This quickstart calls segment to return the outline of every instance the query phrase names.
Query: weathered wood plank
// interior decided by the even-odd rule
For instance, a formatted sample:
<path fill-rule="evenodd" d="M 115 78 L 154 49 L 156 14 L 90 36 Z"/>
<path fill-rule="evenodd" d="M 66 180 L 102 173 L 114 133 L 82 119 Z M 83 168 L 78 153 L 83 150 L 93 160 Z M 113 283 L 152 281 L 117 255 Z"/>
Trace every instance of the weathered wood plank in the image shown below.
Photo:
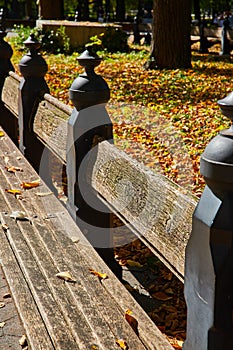
<path fill-rule="evenodd" d="M 37 218 L 33 220 L 33 224 L 28 223 L 20 224 L 20 235 L 10 231 L 7 233 L 12 235 L 11 239 L 12 247 L 17 258 L 24 273 L 42 316 L 46 321 L 46 325 L 55 345 L 56 349 L 64 348 L 75 349 L 84 349 L 92 344 L 96 344 L 106 350 L 116 348 L 115 341 L 111 331 L 106 323 L 105 324 L 91 302 L 91 297 L 81 290 L 80 282 L 78 284 L 78 293 L 82 295 L 81 302 L 87 306 L 85 315 L 69 291 L 69 287 L 59 280 L 54 274 L 69 269 L 72 274 L 78 276 L 78 279 L 83 278 L 82 265 L 79 268 L 78 274 L 71 270 L 72 266 L 68 266 L 64 262 L 64 257 L 65 251 L 58 250 L 56 262 L 50 248 L 58 249 L 59 243 L 55 236 L 51 237 L 51 231 L 47 229 L 45 222 L 49 219 L 39 219 L 43 213 L 38 212 L 38 208 L 35 204 L 36 200 L 36 196 L 31 190 L 29 196 L 24 195 L 24 201 L 16 201 L 12 196 L 8 196 L 4 201 L 10 201 L 14 210 L 23 210 L 31 218 L 37 214 Z M 22 177 L 32 175 L 28 168 L 24 165 L 24 175 L 20 174 Z M 11 186 L 16 179 L 11 179 L 13 174 L 9 174 L 8 179 Z M 45 237 L 49 243 L 48 247 L 44 244 L 41 236 Z M 3 181 L 5 173 L 0 179 Z M 94 320 L 96 328 L 92 325 Z M 6 221 L 11 219 L 7 216 Z M 104 328 L 106 333 L 102 334 Z M 70 330 L 73 333 L 71 338 Z M 25 226 L 29 226 L 28 230 Z"/>
<path fill-rule="evenodd" d="M 10 72 L 8 77 L 6 79 L 3 87 L 2 94 L 2 100 L 10 111 L 16 116 L 18 116 L 18 103 L 19 87 L 19 83 L 21 79 L 16 73 L 12 72 Z"/>
<path fill-rule="evenodd" d="M 30 345 L 32 350 L 55 350 L 45 325 L 38 310 L 37 306 L 19 265 L 15 258 L 14 252 L 12 250 L 8 240 L 2 229 L 1 228 L 0 241 L 0 255 L 4 273 L 11 288 L 11 292 L 26 333 L 28 342 Z M 1 210 L 7 210 L 5 203 L 0 196 Z M 0 218 L 1 224 L 4 223 L 4 213 L 0 213 Z"/>
<path fill-rule="evenodd" d="M 66 149 L 67 127 L 67 120 L 70 116 L 72 112 L 71 107 L 67 106 L 50 95 L 45 93 L 44 99 L 39 105 L 35 118 L 34 131 L 39 139 L 54 153 L 64 162 L 66 159 Z"/>
<path fill-rule="evenodd" d="M 52 231 L 50 222 L 53 216 L 51 212 L 47 219 L 43 218 L 46 213 L 43 199 L 36 197 L 34 189 L 24 193 L 24 201 L 16 201 L 12 195 L 8 196 L 5 200 L 10 200 L 14 210 L 19 209 L 19 205 L 33 220 L 33 231 L 21 228 L 21 235 L 12 237 L 12 244 L 16 255 L 21 261 L 31 288 L 44 318 L 49 317 L 46 313 L 44 306 L 45 300 L 41 301 L 41 296 L 33 283 L 33 275 L 28 266 L 30 259 L 25 257 L 29 251 L 34 260 L 37 265 L 37 269 L 42 271 L 47 281 L 47 286 L 44 286 L 40 276 L 36 275 L 36 279 L 42 283 L 44 290 L 49 287 L 50 293 L 50 298 L 54 298 L 65 317 L 68 326 L 80 347 L 81 348 L 86 349 L 87 344 L 96 344 L 107 350 L 117 348 L 115 340 L 122 337 L 128 339 L 131 348 L 145 349 L 141 342 L 126 322 L 123 313 L 119 311 L 117 302 L 113 300 L 96 278 L 90 274 L 89 269 L 90 265 L 86 263 L 86 256 L 81 254 L 79 250 L 76 250 L 72 242 L 59 227 L 59 225 L 54 226 Z M 2 179 L 6 178 L 11 186 L 15 183 L 20 183 L 24 177 L 33 176 L 28 163 L 27 167 L 22 162 L 27 163 L 24 158 L 17 164 L 25 169 L 23 173 L 10 174 L 3 172 Z M 77 283 L 72 285 L 61 286 L 55 278 L 55 272 L 69 269 L 77 279 Z M 93 256 L 94 250 L 86 240 L 84 245 L 88 245 L 89 255 Z M 87 322 L 92 329 L 87 329 L 86 325 L 80 322 L 84 314 Z M 82 339 L 80 339 L 80 328 L 85 336 L 85 345 L 82 347 Z M 55 200 L 56 213 L 64 210 L 62 204 L 59 209 Z M 96 340 L 88 341 L 92 334 L 96 334 Z M 50 203 L 50 208 L 53 208 L 52 202 L 54 197 L 53 196 L 48 199 Z M 74 317 L 77 313 L 76 309 L 82 311 L 76 319 Z M 17 163 L 16 154 L 13 158 L 16 166 Z M 11 163 L 10 149 L 7 153 Z M 70 216 L 71 226 L 75 225 Z M 23 245 L 27 246 L 28 251 L 25 253 L 26 248 Z M 1 149 L 6 152 L 6 147 Z M 46 192 L 46 187 L 41 189 Z M 36 214 L 38 218 L 32 218 Z M 53 333 L 49 326 L 49 332 Z M 3 187 L 8 185 L 3 183 Z M 19 252 L 23 252 L 23 257 Z M 100 260 L 96 253 L 96 258 Z M 107 266 L 102 262 L 103 266 Z M 59 334 L 57 330 L 57 338 Z M 59 348 L 56 343 L 56 348 Z"/>
<path fill-rule="evenodd" d="M 6 233 L 8 240 L 22 272 L 35 301 L 43 321 L 46 325 L 49 334 L 56 349 L 64 349 L 64 347 L 70 349 L 80 349 L 77 346 L 72 334 L 71 334 L 66 322 L 49 285 L 46 279 L 49 276 L 46 276 L 39 261 L 32 250 L 29 242 L 24 237 L 28 235 L 30 238 L 31 242 L 34 242 L 36 234 L 35 230 L 32 224 L 28 221 L 20 222 L 16 222 L 10 218 L 10 212 L 2 218 L 9 228 Z M 48 264 L 46 267 L 54 284 L 58 283 L 55 276 L 55 274 L 59 271 L 49 264 L 48 259 L 44 262 Z M 13 197 L 4 198 L 4 202 L 9 204 L 10 208 L 12 208 L 11 202 Z M 17 206 L 14 202 L 13 210 L 23 210 L 23 209 L 16 200 Z M 38 247 L 43 254 L 43 248 L 40 244 Z M 58 288 L 60 293 L 63 285 L 59 285 Z M 4 184 L 2 181 L 3 177 L 1 175 L 1 188 Z M 45 253 L 41 258 L 45 258 Z M 63 290 L 64 296 L 66 292 Z M 19 294 L 17 298 L 21 298 Z"/>
<path fill-rule="evenodd" d="M 161 174 L 154 173 L 106 141 L 101 143 L 92 152 L 92 157 L 89 158 L 89 181 L 95 190 L 108 202 L 110 206 L 123 220 L 168 267 L 172 271 L 183 281 L 185 249 L 191 230 L 193 212 L 197 203 L 197 198 L 189 194 L 184 190 Z"/>
<path fill-rule="evenodd" d="M 92 184 L 102 197 L 106 199 L 113 211 L 117 213 L 157 256 L 183 281 L 184 267 L 184 251 L 191 229 L 191 219 L 194 208 L 197 203 L 197 199 L 190 196 L 181 189 L 162 176 L 151 172 L 146 168 L 134 161 L 123 152 L 105 142 L 100 144 L 97 151 L 92 152 L 94 156 L 97 160 L 93 174 Z M 66 161 L 66 136 L 67 124 L 65 120 L 68 118 L 71 112 L 71 108 L 61 103 L 46 93 L 45 100 L 41 102 L 35 119 L 35 132 L 40 140 L 47 145 L 49 149 L 56 154 L 64 164 Z"/>

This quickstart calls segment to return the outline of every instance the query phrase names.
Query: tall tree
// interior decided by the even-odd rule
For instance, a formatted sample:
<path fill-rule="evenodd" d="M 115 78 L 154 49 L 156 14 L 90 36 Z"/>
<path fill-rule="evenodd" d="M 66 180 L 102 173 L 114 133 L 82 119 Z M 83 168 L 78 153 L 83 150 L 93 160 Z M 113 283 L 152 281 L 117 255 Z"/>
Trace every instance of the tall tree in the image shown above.
<path fill-rule="evenodd" d="M 126 21 L 125 20 L 125 0 L 116 0 L 116 20 L 120 22 Z"/>
<path fill-rule="evenodd" d="M 79 19 L 82 20 L 89 20 L 89 0 L 78 0 L 78 4 L 77 7 L 79 14 Z"/>
<path fill-rule="evenodd" d="M 193 0 L 193 10 L 195 15 L 195 19 L 200 23 L 201 18 L 200 5 L 200 0 Z"/>
<path fill-rule="evenodd" d="M 154 0 L 153 11 L 153 35 L 150 58 L 145 66 L 148 68 L 156 68 L 160 69 L 165 68 L 171 69 L 182 68 L 191 68 L 191 43 L 190 39 L 191 23 L 191 0 Z"/>
<path fill-rule="evenodd" d="M 56 0 L 56 5 L 54 5 L 54 1 L 42 0 L 37 0 L 39 17 L 42 19 L 63 19 L 64 17 L 64 5 L 63 0 Z"/>

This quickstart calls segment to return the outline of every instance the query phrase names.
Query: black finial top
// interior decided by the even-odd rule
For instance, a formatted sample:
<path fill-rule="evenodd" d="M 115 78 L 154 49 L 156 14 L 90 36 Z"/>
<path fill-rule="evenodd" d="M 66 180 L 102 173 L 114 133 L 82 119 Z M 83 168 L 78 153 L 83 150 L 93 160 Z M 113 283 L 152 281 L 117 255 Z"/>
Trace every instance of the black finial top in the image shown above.
<path fill-rule="evenodd" d="M 24 41 L 24 45 L 28 48 L 31 53 L 35 52 L 40 48 L 41 44 L 35 37 L 34 33 L 31 33 L 28 38 Z"/>

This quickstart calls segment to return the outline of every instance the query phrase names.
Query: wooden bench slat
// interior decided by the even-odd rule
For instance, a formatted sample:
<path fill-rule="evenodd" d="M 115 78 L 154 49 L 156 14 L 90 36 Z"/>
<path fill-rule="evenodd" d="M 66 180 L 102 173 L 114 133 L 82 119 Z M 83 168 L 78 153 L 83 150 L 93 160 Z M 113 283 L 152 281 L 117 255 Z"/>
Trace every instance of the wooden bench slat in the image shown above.
<path fill-rule="evenodd" d="M 21 235 L 17 229 L 11 240 L 13 247 L 18 260 L 20 261 L 28 282 L 36 300 L 43 318 L 45 318 L 49 332 L 53 337 L 53 342 L 62 341 L 62 344 L 54 343 L 57 349 L 64 347 L 71 349 L 76 349 L 78 345 L 74 345 L 74 340 L 72 336 L 68 342 L 63 335 L 64 329 L 70 330 L 71 329 L 80 348 L 86 349 L 86 344 L 94 344 L 99 342 L 94 333 L 98 333 L 101 338 L 102 345 L 106 343 L 104 349 L 108 350 L 115 340 L 107 324 L 101 324 L 102 320 L 98 319 L 98 315 L 95 311 L 88 295 L 83 292 L 79 283 L 78 293 L 83 297 L 78 300 L 89 307 L 88 315 L 95 324 L 94 330 L 91 329 L 88 321 L 82 312 L 71 294 L 67 292 L 67 287 L 54 275 L 69 268 L 63 263 L 63 252 L 59 251 L 57 256 L 60 260 L 61 269 L 55 266 L 50 253 L 47 249 L 46 245 L 43 245 L 41 240 L 38 236 L 38 229 L 42 234 L 43 230 L 45 235 L 55 246 L 59 243 L 52 237 L 49 230 L 43 229 L 43 222 L 37 223 L 33 219 L 33 226 L 28 222 L 21 223 Z M 22 210 L 28 213 L 30 217 L 35 213 L 40 216 L 36 208 L 30 200 L 33 196 L 32 190 L 25 200 L 26 207 L 21 201 L 15 201 L 14 197 L 8 195 L 5 201 L 12 201 L 11 207 L 14 206 L 14 210 Z M 44 291 L 39 290 L 35 287 L 35 283 L 44 287 Z M 12 223 L 8 216 L 5 219 L 11 227 Z M 48 294 L 48 302 L 43 296 Z M 107 331 L 103 336 L 102 332 L 103 328 Z M 8 180 L 12 177 L 13 174 L 8 174 Z M 38 272 L 34 278 L 33 271 Z M 35 265 L 30 268 L 30 262 Z M 55 311 L 53 314 L 54 308 L 58 313 L 57 317 Z M 62 315 L 58 312 L 61 308 Z M 67 323 L 64 323 L 63 318 L 64 317 Z M 55 306 L 60 304 L 59 309 Z M 1 182 L 2 188 L 5 185 Z M 29 230 L 25 229 L 28 225 Z M 49 308 L 51 311 L 49 315 Z M 48 281 L 45 282 L 44 278 Z"/>
<path fill-rule="evenodd" d="M 75 249 L 74 243 L 64 234 L 63 230 L 56 230 L 55 225 L 53 231 L 48 228 L 52 225 L 47 224 L 52 218 L 46 220 L 46 228 L 43 229 L 43 220 L 41 215 L 44 204 L 41 198 L 35 198 L 35 190 L 25 191 L 24 200 L 18 201 L 10 194 L 4 193 L 5 201 L 9 201 L 11 206 L 14 210 L 23 209 L 30 216 L 37 213 L 38 218 L 33 218 L 33 222 L 32 226 L 29 222 L 16 223 L 20 226 L 23 236 L 17 237 L 15 232 L 14 238 L 10 241 L 18 246 L 14 248 L 16 254 L 23 264 L 27 278 L 35 297 L 38 301 L 41 310 L 46 311 L 44 304 L 45 300 L 41 301 L 40 292 L 33 284 L 33 270 L 37 266 L 40 271 L 37 274 L 37 279 L 46 278 L 50 292 L 55 301 L 60 303 L 62 309 L 66 308 L 65 303 L 75 300 L 75 306 L 85 313 L 85 315 L 90 315 L 90 319 L 85 320 L 93 328 L 92 333 L 97 334 L 96 344 L 101 344 L 101 348 L 108 350 L 118 348 L 114 341 L 119 337 L 126 337 L 129 341 L 131 348 L 144 349 L 144 347 L 124 318 L 123 311 L 120 312 L 116 302 L 110 296 L 96 278 L 89 273 L 87 264 L 84 255 L 80 255 L 80 251 Z M 60 285 L 54 276 L 54 272 L 51 268 L 52 264 L 58 272 L 62 268 L 70 267 L 72 273 L 78 277 L 78 283 L 74 285 L 68 285 L 66 290 L 70 295 L 64 301 L 59 300 L 62 289 Z M 20 183 L 24 177 L 32 176 L 32 172 L 27 170 L 30 167 L 23 165 L 25 172 L 21 172 L 14 174 L 10 174 L 2 169 L 1 188 L 3 189 L 16 183 Z M 14 158 L 14 164 L 21 166 L 25 163 L 24 157 L 18 164 L 16 158 L 15 152 L 12 159 L 10 150 L 6 146 L 5 151 L 9 157 L 11 163 Z M 80 333 L 80 322 L 68 322 L 74 336 L 76 327 L 77 333 Z M 31 266 L 25 267 L 33 258 L 33 269 L 30 271 Z M 87 245 L 89 250 L 89 255 L 93 256 L 93 248 Z M 65 316 L 66 321 L 71 317 L 67 312 Z M 22 229 L 22 226 L 28 226 L 29 231 Z M 12 225 L 11 220 L 7 215 L 8 224 Z M 42 191 L 46 190 L 46 186 L 42 185 Z M 86 277 L 84 278 L 83 268 L 85 268 Z M 26 258 L 24 253 L 21 257 L 21 252 L 26 251 Z M 109 311 L 115 317 L 112 319 Z M 106 334 L 101 331 L 105 328 Z M 85 326 L 83 331 L 86 336 Z M 7 234 L 11 235 L 11 229 Z M 83 273 L 79 277 L 77 273 Z M 92 297 L 96 292 L 96 298 Z M 102 339 L 98 343 L 98 337 Z M 52 202 L 51 196 L 48 200 Z M 42 207 L 38 205 L 41 201 Z M 44 319 L 48 316 L 44 314 Z M 48 329 L 51 333 L 53 329 Z M 106 266 L 103 262 L 103 268 Z M 64 211 L 62 204 L 61 209 Z M 1 150 L 5 150 L 3 146 Z M 64 242 L 61 246 L 60 242 Z M 43 276 L 38 276 L 42 273 Z"/>
<path fill-rule="evenodd" d="M 19 83 L 21 79 L 18 75 L 13 72 L 9 72 L 9 76 L 5 79 L 5 81 L 2 92 L 2 100 L 6 105 L 9 110 L 17 117 L 18 115 L 18 103 L 19 87 Z"/>
<path fill-rule="evenodd" d="M 187 194 L 187 192 L 161 174 L 154 173 L 108 142 L 104 141 L 99 144 L 91 153 L 88 160 L 90 172 L 88 173 L 90 185 L 108 202 L 110 206 L 129 226 L 139 237 L 168 267 L 183 282 L 184 270 L 184 263 L 185 249 L 191 230 L 193 212 L 197 203 L 197 199 L 193 196 Z"/>
<path fill-rule="evenodd" d="M 28 343 L 31 344 L 31 350 L 41 350 L 43 349 L 54 350 L 54 347 L 45 325 L 41 318 L 38 308 L 28 286 L 21 269 L 19 265 L 15 259 L 15 256 L 13 252 L 6 236 L 1 232 L 0 237 L 0 248 L 1 262 L 3 267 L 4 273 L 11 288 L 11 293 L 18 311 L 27 335 Z M 3 219 L 1 214 L 0 215 L 1 223 Z M 2 200 L 1 203 L 5 203 Z M 3 209 L 1 206 L 1 210 Z"/>
<path fill-rule="evenodd" d="M 102 330 L 105 329 L 106 333 L 106 349 L 112 348 L 115 339 L 122 338 L 130 339 L 131 348 L 143 349 L 144 348 L 124 319 L 124 313 L 120 313 L 115 302 L 114 304 L 111 297 L 107 294 L 104 288 L 100 285 L 98 280 L 90 274 L 89 269 L 91 266 L 86 264 L 85 259 L 80 253 L 80 249 L 76 250 L 75 246 L 65 233 L 60 230 L 58 225 L 53 227 L 54 235 L 52 236 L 47 230 L 43 230 L 43 221 L 36 219 L 32 225 L 40 230 L 40 239 L 44 242 L 43 256 L 40 253 L 40 242 L 34 233 L 33 240 L 28 244 L 32 245 L 37 252 L 40 261 L 47 266 L 49 263 L 46 254 L 50 254 L 57 266 L 58 270 L 69 270 L 73 271 L 75 276 L 79 276 L 79 284 L 71 286 L 71 292 L 78 305 L 85 315 L 88 315 L 93 326 L 94 323 L 95 332 L 98 333 L 102 343 L 105 336 Z M 32 196 L 28 196 L 25 202 L 26 206 L 25 210 L 35 213 L 41 218 L 40 212 L 44 211 L 45 206 L 44 199 L 39 198 L 35 201 Z M 54 215 L 54 208 L 52 205 L 48 214 L 52 214 L 51 219 L 46 219 L 46 226 L 53 226 L 49 224 Z M 89 248 L 88 255 L 93 256 L 93 248 L 90 249 L 90 244 L 85 240 L 80 241 Z M 64 212 L 63 206 L 57 206 L 55 215 L 60 215 L 60 211 Z M 107 331 L 109 327 L 114 334 L 114 338 L 111 338 L 111 333 Z M 96 294 L 98 295 L 97 301 L 92 296 Z M 79 330 L 81 326 L 79 321 L 77 322 Z M 83 327 L 84 335 L 88 331 Z M 103 270 L 107 266 L 103 263 Z M 48 198 L 48 203 L 49 201 L 51 206 L 51 199 Z M 102 318 L 97 317 L 102 313 Z M 92 298 L 87 296 L 91 293 Z M 52 279 L 48 275 L 48 280 Z M 118 322 L 121 317 L 121 323 Z M 47 204 L 45 209 L 48 209 Z M 47 248 L 47 253 L 44 252 Z M 96 259 L 98 259 L 96 253 Z"/>

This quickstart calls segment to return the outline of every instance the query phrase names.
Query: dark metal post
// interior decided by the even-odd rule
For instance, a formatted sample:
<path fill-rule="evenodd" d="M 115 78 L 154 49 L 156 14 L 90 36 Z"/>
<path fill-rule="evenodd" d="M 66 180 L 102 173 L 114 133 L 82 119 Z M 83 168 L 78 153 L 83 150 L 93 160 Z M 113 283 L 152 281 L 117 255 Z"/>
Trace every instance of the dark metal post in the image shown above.
<path fill-rule="evenodd" d="M 204 32 L 205 28 L 205 19 L 203 19 L 200 24 L 199 28 L 200 38 L 200 45 L 199 52 L 202 53 L 208 53 L 208 49 L 209 45 L 207 37 L 206 37 Z"/>
<path fill-rule="evenodd" d="M 0 95 L 2 92 L 3 86 L 6 78 L 8 75 L 9 71 L 14 71 L 14 68 L 10 60 L 13 54 L 13 51 L 11 47 L 4 39 L 7 33 L 6 32 L 4 26 L 4 18 L 3 20 L 4 14 L 3 9 L 0 9 Z"/>
<path fill-rule="evenodd" d="M 233 125 L 229 129 L 221 131 L 207 146 L 201 158 L 201 172 L 205 179 L 206 183 L 205 189 L 193 215 L 193 229 L 186 250 L 185 273 L 185 296 L 188 308 L 187 327 L 187 337 L 182 350 L 218 350 L 233 349 L 233 235 Z M 218 101 L 223 114 L 233 120 L 233 92 L 225 98 Z"/>
<path fill-rule="evenodd" d="M 139 17 L 138 15 L 134 17 L 133 28 L 134 41 L 133 41 L 135 44 L 139 44 L 140 43 L 140 39 L 139 24 Z"/>
<path fill-rule="evenodd" d="M 49 92 L 49 89 L 44 79 L 46 73 L 48 68 L 46 62 L 38 52 L 40 44 L 35 38 L 32 33 L 24 43 L 29 50 L 29 51 L 21 60 L 19 64 L 19 69 L 23 77 L 19 86 L 19 132 L 20 140 L 19 147 L 21 151 L 37 169 L 38 165 L 37 152 L 34 142 L 35 138 L 34 139 L 33 127 L 35 115 L 40 101 L 43 99 L 44 94 Z"/>
<path fill-rule="evenodd" d="M 115 262 L 113 252 L 113 244 L 111 237 L 112 216 L 109 211 L 98 198 L 90 183 L 92 169 L 98 142 L 105 140 L 112 142 L 113 136 L 112 127 L 112 123 L 106 110 L 105 106 L 110 97 L 110 92 L 106 81 L 99 75 L 95 73 L 94 68 L 100 64 L 101 58 L 89 50 L 85 50 L 78 58 L 79 64 L 85 68 L 85 73 L 78 76 L 74 81 L 70 89 L 70 98 L 75 107 L 68 122 L 67 165 L 68 195 L 68 200 L 67 207 L 71 215 L 87 238 L 96 249 L 104 260 L 109 264 L 117 275 L 121 278 L 121 271 L 118 264 Z"/>
<path fill-rule="evenodd" d="M 227 34 L 229 27 L 229 19 L 227 16 L 224 20 L 222 29 L 221 42 L 221 50 L 220 55 L 230 55 L 231 48 L 230 46 L 230 42 L 227 36 Z"/>

